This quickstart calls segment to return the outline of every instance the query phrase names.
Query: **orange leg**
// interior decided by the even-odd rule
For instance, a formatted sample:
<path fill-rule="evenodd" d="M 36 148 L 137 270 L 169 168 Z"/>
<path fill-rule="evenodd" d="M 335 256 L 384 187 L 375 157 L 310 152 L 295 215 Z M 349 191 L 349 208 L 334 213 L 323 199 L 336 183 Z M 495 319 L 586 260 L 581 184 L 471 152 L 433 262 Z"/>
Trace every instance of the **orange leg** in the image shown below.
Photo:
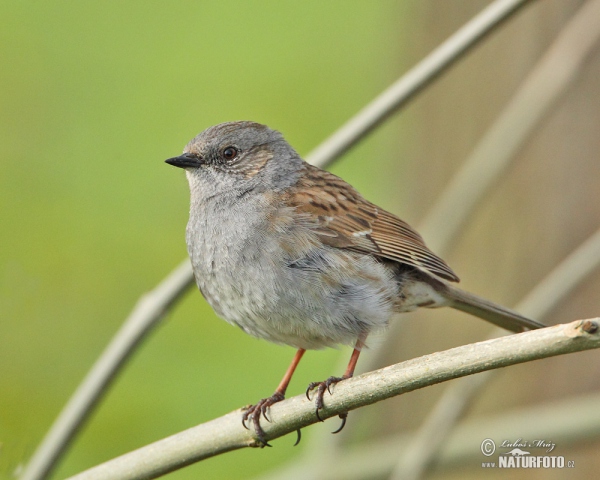
<path fill-rule="evenodd" d="M 276 393 L 281 393 L 279 394 L 285 395 L 287 388 L 296 369 L 302 357 L 305 352 L 305 349 L 299 349 L 296 353 L 282 380 L 281 381 L 276 390 Z"/>
<path fill-rule="evenodd" d="M 272 446 L 265 440 L 265 433 L 260 425 L 261 414 L 269 422 L 266 412 L 271 405 L 284 400 L 286 391 L 294 372 L 306 350 L 300 348 L 296 353 L 292 361 L 280 383 L 272 396 L 267 398 L 262 399 L 256 404 L 249 407 L 243 414 L 242 421 L 243 426 L 247 429 L 246 422 L 250 417 L 252 419 L 255 431 L 259 440 L 263 446 Z M 298 429 L 298 438 L 296 444 L 300 442 L 300 432 Z"/>
<path fill-rule="evenodd" d="M 353 376 L 360 353 L 366 339 L 366 335 L 360 337 L 357 341 L 349 362 L 345 373 L 343 378 L 350 378 Z"/>
<path fill-rule="evenodd" d="M 319 412 L 324 406 L 323 398 L 326 390 L 331 394 L 330 386 L 335 384 L 341 381 L 352 377 L 354 373 L 359 356 L 362 348 L 365 344 L 367 334 L 362 334 L 358 339 L 343 377 L 330 377 L 326 380 L 321 382 L 312 382 L 308 387 L 306 393 L 307 398 L 310 400 L 309 393 L 316 388 L 315 402 L 316 408 L 316 415 L 319 420 L 324 421 L 319 417 Z M 339 415 L 342 420 L 342 426 L 332 433 L 337 433 L 341 431 L 345 425 L 347 417 L 347 413 L 343 413 Z"/>

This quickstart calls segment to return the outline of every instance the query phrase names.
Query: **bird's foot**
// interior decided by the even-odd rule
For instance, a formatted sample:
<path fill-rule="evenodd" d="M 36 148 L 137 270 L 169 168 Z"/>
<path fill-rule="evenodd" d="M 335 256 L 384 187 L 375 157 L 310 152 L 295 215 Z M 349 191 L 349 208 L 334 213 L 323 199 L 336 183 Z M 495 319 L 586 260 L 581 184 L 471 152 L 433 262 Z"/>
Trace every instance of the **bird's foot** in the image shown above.
<path fill-rule="evenodd" d="M 261 399 L 257 404 L 247 407 L 242 417 L 242 423 L 245 428 L 249 429 L 246 423 L 249 419 L 251 419 L 258 439 L 261 447 L 272 447 L 266 440 L 265 433 L 260 424 L 261 415 L 266 420 L 270 422 L 271 421 L 267 416 L 267 411 L 271 405 L 281 401 L 285 398 L 283 394 L 276 391 L 271 397 Z M 300 440 L 300 436 L 298 433 L 298 439 L 296 445 Z"/>
<path fill-rule="evenodd" d="M 341 377 L 330 377 L 326 380 L 321 382 L 314 382 L 310 383 L 306 391 L 306 396 L 311 401 L 310 394 L 311 391 L 316 390 L 315 399 L 315 403 L 316 409 L 315 413 L 317 418 L 322 422 L 323 420 L 319 414 L 319 410 L 323 410 L 324 404 L 323 399 L 325 391 L 328 391 L 331 396 L 332 393 L 330 387 L 334 384 L 351 377 L 347 376 Z M 342 425 L 335 431 L 331 433 L 337 434 L 344 428 L 349 413 L 345 412 L 338 415 L 342 420 Z"/>

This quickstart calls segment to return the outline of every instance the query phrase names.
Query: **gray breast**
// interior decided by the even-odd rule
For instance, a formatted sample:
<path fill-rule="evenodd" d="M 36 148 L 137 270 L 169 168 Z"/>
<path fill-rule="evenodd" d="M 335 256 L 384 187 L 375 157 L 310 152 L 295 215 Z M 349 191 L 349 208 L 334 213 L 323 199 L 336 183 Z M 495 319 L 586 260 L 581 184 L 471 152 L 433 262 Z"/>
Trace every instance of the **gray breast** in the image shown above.
<path fill-rule="evenodd" d="M 188 248 L 198 286 L 207 300 L 220 316 L 254 336 L 300 348 L 320 348 L 337 344 L 352 344 L 360 333 L 385 327 L 393 313 L 393 302 L 398 293 L 390 271 L 371 257 L 322 245 L 305 221 L 295 221 L 293 212 L 288 209 L 268 210 L 262 205 L 245 204 L 222 207 L 203 207 L 203 212 L 189 221 L 187 231 Z"/>

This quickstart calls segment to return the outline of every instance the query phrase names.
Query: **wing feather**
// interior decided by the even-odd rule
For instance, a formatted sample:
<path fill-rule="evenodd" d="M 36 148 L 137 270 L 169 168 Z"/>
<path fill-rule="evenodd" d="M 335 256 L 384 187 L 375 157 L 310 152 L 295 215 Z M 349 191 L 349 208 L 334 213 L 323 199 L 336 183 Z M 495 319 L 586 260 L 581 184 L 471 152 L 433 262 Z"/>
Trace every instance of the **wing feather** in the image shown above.
<path fill-rule="evenodd" d="M 286 201 L 300 213 L 306 213 L 317 220 L 315 231 L 324 244 L 337 248 L 342 248 L 360 252 L 412 266 L 431 275 L 455 282 L 459 281 L 458 277 L 444 261 L 428 249 L 420 235 L 409 225 L 394 215 L 379 208 L 365 199 L 350 185 L 335 175 L 307 164 L 305 174 L 301 176 L 296 187 L 288 191 Z"/>

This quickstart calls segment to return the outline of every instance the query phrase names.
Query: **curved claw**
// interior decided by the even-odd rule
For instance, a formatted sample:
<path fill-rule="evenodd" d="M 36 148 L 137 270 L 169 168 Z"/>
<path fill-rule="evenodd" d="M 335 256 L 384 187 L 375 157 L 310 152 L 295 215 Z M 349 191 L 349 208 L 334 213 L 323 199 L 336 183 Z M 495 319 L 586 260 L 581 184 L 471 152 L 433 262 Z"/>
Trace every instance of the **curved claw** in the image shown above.
<path fill-rule="evenodd" d="M 318 420 L 322 422 L 325 421 L 320 417 L 319 412 L 324 406 L 323 398 L 325 391 L 329 392 L 330 396 L 332 393 L 331 386 L 347 378 L 345 377 L 330 377 L 326 380 L 321 382 L 314 382 L 310 383 L 305 394 L 310 401 L 311 399 L 308 393 L 315 389 L 316 389 L 315 399 L 315 403 L 316 407 L 315 414 Z M 333 433 L 338 433 L 344 427 L 345 423 L 345 417 L 340 417 L 344 419 L 343 420 L 342 426 Z"/>
<path fill-rule="evenodd" d="M 306 396 L 309 401 L 311 400 L 310 396 L 310 392 L 322 383 L 323 382 L 311 382 L 308 386 L 306 392 L 305 391 Z"/>
<path fill-rule="evenodd" d="M 336 434 L 342 431 L 346 423 L 348 414 L 347 413 L 343 413 L 338 416 L 342 419 L 342 423 L 340 427 L 336 430 L 332 432 L 332 434 Z"/>
<path fill-rule="evenodd" d="M 297 434 L 297 439 L 293 446 L 295 447 L 296 446 L 300 443 L 301 439 L 301 430 L 299 429 L 296 430 Z"/>
<path fill-rule="evenodd" d="M 261 406 L 261 412 L 264 419 L 270 423 L 271 423 L 271 420 L 267 417 L 266 412 L 268 407 L 263 406 L 262 408 Z"/>
<path fill-rule="evenodd" d="M 320 422 L 324 422 L 324 420 L 320 417 L 319 413 L 319 409 L 318 407 L 315 411 L 315 414 L 317 418 Z"/>
<path fill-rule="evenodd" d="M 284 399 L 284 395 L 278 392 L 277 392 L 270 397 L 262 399 L 256 404 L 248 407 L 242 417 L 242 425 L 249 430 L 249 428 L 246 424 L 247 420 L 251 419 L 254 427 L 255 432 L 261 447 L 272 447 L 266 440 L 265 433 L 260 424 L 261 415 L 266 421 L 271 422 L 266 413 L 270 406 Z"/>
<path fill-rule="evenodd" d="M 334 378 L 329 378 L 325 383 L 326 388 L 330 395 L 332 395 L 332 392 L 330 388 L 332 384 L 334 384 L 341 380 L 336 377 L 332 377 Z"/>

